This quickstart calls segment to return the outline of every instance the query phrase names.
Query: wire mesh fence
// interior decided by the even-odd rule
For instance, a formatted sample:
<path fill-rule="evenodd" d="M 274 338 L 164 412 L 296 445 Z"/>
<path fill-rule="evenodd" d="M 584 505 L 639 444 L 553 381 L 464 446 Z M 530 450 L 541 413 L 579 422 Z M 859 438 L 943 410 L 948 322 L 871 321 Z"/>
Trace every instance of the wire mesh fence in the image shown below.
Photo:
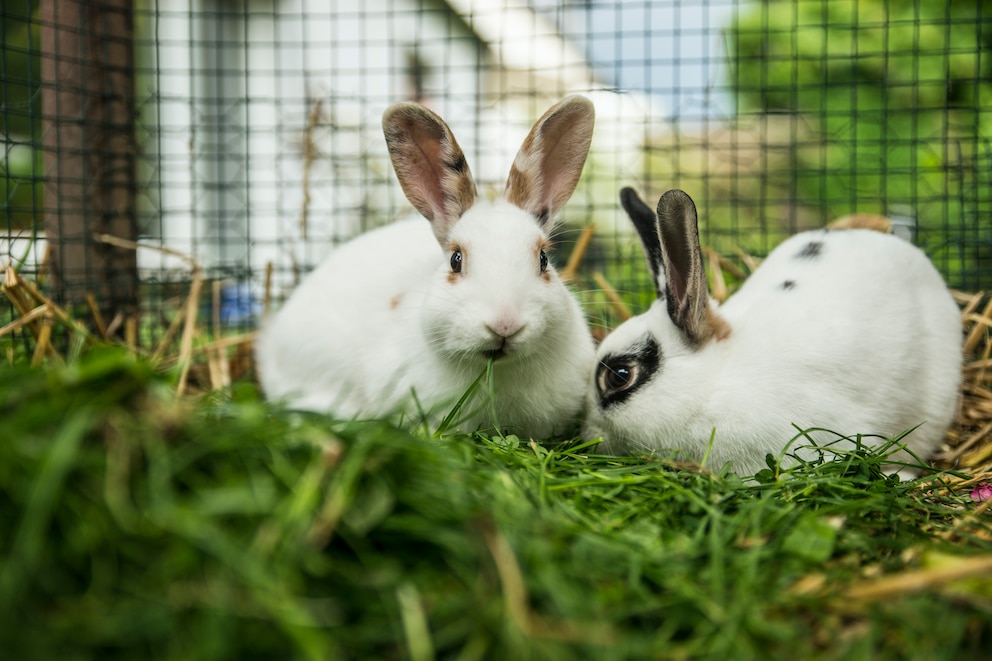
<path fill-rule="evenodd" d="M 954 288 L 992 288 L 992 2 L 919 3 L 906 0 L 776 0 L 636 1 L 367 0 L 361 3 L 309 0 L 100 0 L 7 0 L 0 11 L 0 127 L 5 145 L 0 160 L 0 257 L 59 301 L 118 329 L 140 316 L 139 333 L 162 334 L 197 274 L 205 283 L 202 306 L 219 327 L 251 328 L 338 242 L 411 212 L 391 170 L 380 126 L 381 113 L 391 102 L 413 99 L 429 105 L 449 122 L 484 193 L 498 194 L 526 130 L 551 103 L 569 93 L 585 93 L 597 105 L 597 130 L 581 184 L 565 211 L 558 236 L 560 264 L 583 228 L 595 223 L 596 233 L 575 283 L 596 323 L 611 323 L 596 282 L 609 282 L 636 308 L 651 298 L 640 252 L 616 199 L 621 185 L 635 185 L 647 199 L 678 186 L 697 200 L 704 244 L 735 262 L 744 254 L 761 256 L 789 234 L 853 213 L 886 215 L 898 230 L 926 250 Z"/>

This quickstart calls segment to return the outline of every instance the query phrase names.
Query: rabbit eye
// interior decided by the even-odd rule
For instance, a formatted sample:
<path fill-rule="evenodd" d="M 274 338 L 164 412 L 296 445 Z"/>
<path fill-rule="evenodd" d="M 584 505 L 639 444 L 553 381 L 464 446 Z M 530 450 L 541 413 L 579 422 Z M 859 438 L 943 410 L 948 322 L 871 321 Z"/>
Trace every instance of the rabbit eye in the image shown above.
<path fill-rule="evenodd" d="M 450 259 L 450 263 L 451 269 L 453 273 L 460 273 L 462 269 L 462 265 L 463 257 L 461 250 L 455 250 L 452 254 Z"/>
<path fill-rule="evenodd" d="M 600 364 L 599 384 L 601 393 L 614 393 L 626 389 L 636 380 L 638 368 L 636 364 Z"/>
<path fill-rule="evenodd" d="M 542 273 L 546 272 L 548 265 L 548 258 L 544 250 L 541 250 L 539 255 L 540 265 L 540 270 Z"/>
<path fill-rule="evenodd" d="M 659 371 L 662 357 L 660 348 L 654 338 L 645 338 L 642 342 L 634 345 L 629 353 L 608 355 L 603 358 L 597 368 L 595 383 L 601 408 L 606 408 L 623 402 L 644 385 L 652 380 Z"/>

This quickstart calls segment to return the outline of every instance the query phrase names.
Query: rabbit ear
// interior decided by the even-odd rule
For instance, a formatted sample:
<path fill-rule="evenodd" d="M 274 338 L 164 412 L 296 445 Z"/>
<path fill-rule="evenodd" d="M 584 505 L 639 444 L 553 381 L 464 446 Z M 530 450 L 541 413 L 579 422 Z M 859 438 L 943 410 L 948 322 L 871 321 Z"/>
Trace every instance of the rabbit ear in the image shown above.
<path fill-rule="evenodd" d="M 569 96 L 552 106 L 536 123 L 524 141 L 511 167 L 504 196 L 510 202 L 534 215 L 543 229 L 547 230 L 551 219 L 572 195 L 579 179 L 590 147 L 595 115 L 593 103 L 581 96 Z"/>
<path fill-rule="evenodd" d="M 386 143 L 395 172 L 407 199 L 431 224 L 438 241 L 443 244 L 452 226 L 476 200 L 476 187 L 463 153 L 446 123 L 434 112 L 416 103 L 405 102 L 393 105 L 385 111 L 382 121 Z"/>
<path fill-rule="evenodd" d="M 685 335 L 694 346 L 701 345 L 714 335 L 721 340 L 729 335 L 730 326 L 710 308 L 705 273 L 699 241 L 697 211 L 691 198 L 681 190 L 670 190 L 659 199 L 657 210 L 658 227 L 666 285 L 666 298 L 668 313 L 673 322 Z"/>
<path fill-rule="evenodd" d="M 625 187 L 620 192 L 621 203 L 632 222 L 640 238 L 642 244 L 658 297 L 663 297 L 664 273 L 663 257 L 656 214 L 649 206 L 644 203 L 633 188 Z"/>

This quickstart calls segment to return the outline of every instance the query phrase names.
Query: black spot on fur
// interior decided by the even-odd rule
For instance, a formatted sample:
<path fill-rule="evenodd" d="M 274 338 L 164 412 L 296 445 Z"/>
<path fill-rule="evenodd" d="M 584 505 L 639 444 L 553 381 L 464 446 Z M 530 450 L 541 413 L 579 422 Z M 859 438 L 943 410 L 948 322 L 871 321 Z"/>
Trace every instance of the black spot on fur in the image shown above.
<path fill-rule="evenodd" d="M 801 251 L 796 256 L 797 259 L 814 259 L 821 255 L 823 247 L 823 243 L 819 241 L 811 241 L 803 247 Z"/>
<path fill-rule="evenodd" d="M 653 338 L 647 336 L 643 341 L 632 347 L 631 351 L 623 354 L 604 356 L 597 368 L 596 381 L 600 407 L 604 409 L 624 402 L 635 392 L 653 379 L 658 372 L 662 357 L 659 346 Z"/>
<path fill-rule="evenodd" d="M 791 280 L 786 280 L 781 285 L 782 289 L 787 291 L 793 289 L 796 285 L 795 281 Z"/>
<path fill-rule="evenodd" d="M 545 207 L 540 210 L 540 211 L 537 215 L 537 220 L 539 225 L 543 226 L 547 221 L 549 217 L 550 213 L 549 208 Z"/>
<path fill-rule="evenodd" d="M 465 172 L 467 165 L 466 160 L 463 154 L 458 153 L 453 160 L 444 160 L 443 164 L 446 169 L 456 174 L 462 174 Z"/>

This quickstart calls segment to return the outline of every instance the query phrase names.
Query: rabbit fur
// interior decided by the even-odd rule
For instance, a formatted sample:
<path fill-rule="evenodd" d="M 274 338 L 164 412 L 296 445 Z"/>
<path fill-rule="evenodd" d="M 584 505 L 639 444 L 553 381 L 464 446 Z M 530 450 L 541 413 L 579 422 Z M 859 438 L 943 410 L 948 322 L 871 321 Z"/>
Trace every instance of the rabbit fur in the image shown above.
<path fill-rule="evenodd" d="M 555 214 L 571 196 L 583 168 L 592 135 L 595 113 L 589 100 L 573 95 L 552 106 L 534 125 L 513 162 L 503 197 L 492 201 L 481 199 L 462 151 L 446 123 L 432 111 L 416 103 L 397 103 L 383 114 L 383 128 L 390 157 L 406 197 L 423 217 L 399 221 L 362 235 L 336 248 L 299 286 L 277 314 L 264 325 L 255 348 L 261 383 L 266 395 L 300 409 L 331 413 L 338 418 L 405 416 L 438 424 L 493 360 L 494 401 L 487 400 L 481 388 L 463 407 L 457 430 L 495 427 L 524 436 L 543 438 L 576 427 L 594 362 L 594 345 L 579 304 L 548 261 Z"/>
<path fill-rule="evenodd" d="M 585 437 L 602 439 L 601 449 L 613 453 L 677 451 L 680 457 L 700 462 L 708 455 L 708 465 L 718 469 L 730 461 L 736 473 L 750 476 L 766 466 L 766 453 L 782 457 L 784 466 L 792 463 L 789 452 L 808 460 L 819 454 L 804 437 L 783 451 L 800 427 L 818 446 L 861 434 L 891 438 L 916 428 L 900 441 L 923 461 L 938 447 L 955 414 L 962 361 L 962 333 L 959 310 L 937 270 L 922 251 L 899 237 L 862 228 L 803 232 L 783 242 L 725 303 L 719 306 L 709 299 L 699 244 L 696 210 L 690 197 L 677 189 L 663 195 L 654 213 L 629 187 L 620 196 L 641 238 L 659 296 L 649 309 L 617 327 L 598 347 L 597 372 L 590 389 Z M 902 449 L 891 456 L 885 470 L 910 477 L 919 473 L 910 454 Z M 883 439 L 865 437 L 862 442 L 875 445 Z"/>

